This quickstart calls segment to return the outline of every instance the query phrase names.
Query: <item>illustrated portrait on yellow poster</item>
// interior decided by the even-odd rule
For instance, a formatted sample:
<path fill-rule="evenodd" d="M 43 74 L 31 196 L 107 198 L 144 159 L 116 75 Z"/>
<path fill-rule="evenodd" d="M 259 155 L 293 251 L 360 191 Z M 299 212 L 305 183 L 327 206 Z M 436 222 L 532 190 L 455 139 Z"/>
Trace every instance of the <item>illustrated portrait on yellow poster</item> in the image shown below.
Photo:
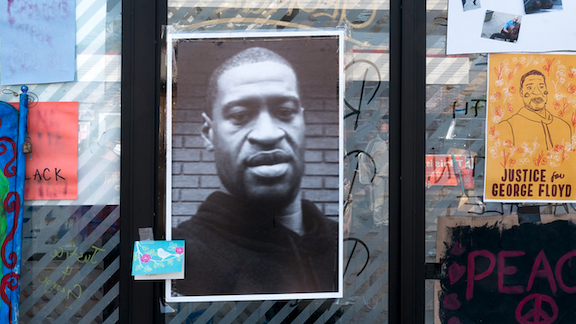
<path fill-rule="evenodd" d="M 557 54 L 492 54 L 489 60 L 487 106 L 486 139 L 485 200 L 509 202 L 563 202 L 576 201 L 576 56 Z"/>

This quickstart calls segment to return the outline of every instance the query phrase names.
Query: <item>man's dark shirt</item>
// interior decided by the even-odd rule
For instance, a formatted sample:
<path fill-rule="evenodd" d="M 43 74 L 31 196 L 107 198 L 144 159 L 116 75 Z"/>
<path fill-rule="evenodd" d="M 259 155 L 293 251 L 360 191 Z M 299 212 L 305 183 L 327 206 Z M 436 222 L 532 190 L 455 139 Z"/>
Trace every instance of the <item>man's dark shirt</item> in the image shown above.
<path fill-rule="evenodd" d="M 302 200 L 302 210 L 305 233 L 300 236 L 273 219 L 274 211 L 270 210 L 264 215 L 248 210 L 247 206 L 233 197 L 221 192 L 215 192 L 209 196 L 192 219 L 181 224 L 173 231 L 173 239 L 186 239 L 186 277 L 182 280 L 175 280 L 176 292 L 185 296 L 282 293 L 332 292 L 338 291 L 338 224 L 328 219 L 310 201 Z"/>

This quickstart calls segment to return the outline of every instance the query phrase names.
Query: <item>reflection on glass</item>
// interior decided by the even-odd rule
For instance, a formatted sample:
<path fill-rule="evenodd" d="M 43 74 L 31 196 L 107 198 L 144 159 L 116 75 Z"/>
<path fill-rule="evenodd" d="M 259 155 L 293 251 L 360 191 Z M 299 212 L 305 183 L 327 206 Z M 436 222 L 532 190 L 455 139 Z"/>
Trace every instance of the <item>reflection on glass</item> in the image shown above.
<path fill-rule="evenodd" d="M 43 101 L 52 102 L 78 102 L 78 161 L 77 168 L 78 198 L 74 200 L 25 200 L 22 250 L 21 281 L 20 323 L 117 323 L 119 316 L 119 245 L 120 241 L 119 224 L 120 210 L 119 206 L 120 178 L 120 95 L 121 1 L 105 2 L 88 0 L 76 9 L 76 24 L 77 82 L 40 85 L 30 85 L 30 91 Z"/>

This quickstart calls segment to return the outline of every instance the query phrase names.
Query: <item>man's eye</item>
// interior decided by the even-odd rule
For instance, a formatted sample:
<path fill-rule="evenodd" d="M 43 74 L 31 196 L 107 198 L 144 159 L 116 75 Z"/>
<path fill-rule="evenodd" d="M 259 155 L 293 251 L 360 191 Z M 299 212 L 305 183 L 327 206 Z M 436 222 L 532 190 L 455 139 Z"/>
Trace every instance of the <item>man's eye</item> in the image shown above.
<path fill-rule="evenodd" d="M 278 108 L 277 115 L 280 117 L 291 117 L 297 113 L 297 109 L 293 108 L 280 108 L 279 110 Z"/>
<path fill-rule="evenodd" d="M 251 116 L 249 111 L 247 110 L 239 110 L 235 111 L 230 111 L 228 115 L 227 114 L 227 119 L 231 120 L 233 123 L 238 124 L 244 124 L 248 122 L 250 120 Z"/>
<path fill-rule="evenodd" d="M 290 119 L 299 112 L 300 108 L 296 105 L 291 103 L 289 103 L 282 105 L 278 106 L 276 110 L 275 111 L 276 116 L 281 119 Z"/>

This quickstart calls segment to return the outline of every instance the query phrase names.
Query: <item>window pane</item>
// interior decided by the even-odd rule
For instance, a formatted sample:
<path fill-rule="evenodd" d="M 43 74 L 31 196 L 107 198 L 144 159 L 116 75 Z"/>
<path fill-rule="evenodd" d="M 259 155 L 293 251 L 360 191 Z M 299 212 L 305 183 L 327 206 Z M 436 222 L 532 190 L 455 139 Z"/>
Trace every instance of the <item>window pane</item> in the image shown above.
<path fill-rule="evenodd" d="M 337 202 L 324 202 L 321 192 L 344 186 L 344 299 L 332 299 L 268 301 L 240 301 L 201 303 L 170 303 L 176 312 L 166 314 L 166 323 L 206 322 L 212 320 L 222 323 L 304 322 L 308 323 L 345 322 L 374 322 L 383 323 L 388 320 L 388 116 L 389 44 L 389 1 L 376 1 L 353 3 L 348 2 L 326 3 L 239 2 L 232 5 L 218 1 L 200 3 L 188 1 L 168 1 L 168 25 L 189 25 L 191 31 L 206 32 L 217 31 L 272 30 L 340 27 L 351 26 L 351 34 L 346 39 L 345 65 L 344 157 L 334 156 L 334 152 L 324 152 L 322 145 L 309 145 L 306 155 L 306 163 L 344 161 L 344 184 L 339 184 L 336 177 L 320 179 L 309 173 L 302 186 L 308 198 L 327 216 L 337 214 Z M 178 187 L 174 181 L 182 165 L 172 170 L 172 197 L 179 197 L 190 188 L 209 194 L 220 186 L 216 169 L 213 165 L 214 156 L 204 151 L 204 144 L 201 140 L 189 147 L 197 149 L 198 159 L 189 163 L 213 163 L 210 170 Z M 302 92 L 310 97 L 305 100 L 314 103 L 315 108 L 306 109 L 304 113 L 307 120 L 306 138 L 308 143 L 314 143 L 315 138 L 337 134 L 337 127 L 328 123 L 334 116 L 322 114 L 323 99 L 308 88 Z M 173 131 L 184 136 L 187 130 L 201 129 L 203 122 L 202 116 L 179 111 L 173 118 Z M 172 212 L 173 222 L 183 222 L 193 217 L 204 198 L 196 197 L 187 209 Z M 192 91 L 180 83 L 177 91 Z M 202 87 L 208 83 L 208 74 Z M 174 142 L 171 149 L 178 149 Z"/>
<path fill-rule="evenodd" d="M 436 263 L 436 240 L 438 216 L 486 216 L 501 215 L 503 211 L 501 203 L 483 203 L 483 184 L 485 143 L 484 134 L 486 114 L 486 79 L 487 55 L 483 54 L 457 55 L 445 56 L 447 15 L 447 0 L 428 0 L 427 5 L 427 52 L 426 56 L 427 68 L 426 93 L 426 166 L 426 212 L 425 225 L 426 263 Z M 434 281 L 428 280 L 426 284 L 426 323 L 434 323 L 434 308 L 437 302 L 434 292 Z"/>
<path fill-rule="evenodd" d="M 20 321 L 24 323 L 40 322 L 61 323 L 116 323 L 119 316 L 119 266 L 120 126 L 120 116 L 121 0 L 87 0 L 78 2 L 76 9 L 76 37 L 77 77 L 75 82 L 38 85 L 29 85 L 30 91 L 42 102 L 78 102 L 78 198 L 74 200 L 25 201 L 22 251 Z"/>

